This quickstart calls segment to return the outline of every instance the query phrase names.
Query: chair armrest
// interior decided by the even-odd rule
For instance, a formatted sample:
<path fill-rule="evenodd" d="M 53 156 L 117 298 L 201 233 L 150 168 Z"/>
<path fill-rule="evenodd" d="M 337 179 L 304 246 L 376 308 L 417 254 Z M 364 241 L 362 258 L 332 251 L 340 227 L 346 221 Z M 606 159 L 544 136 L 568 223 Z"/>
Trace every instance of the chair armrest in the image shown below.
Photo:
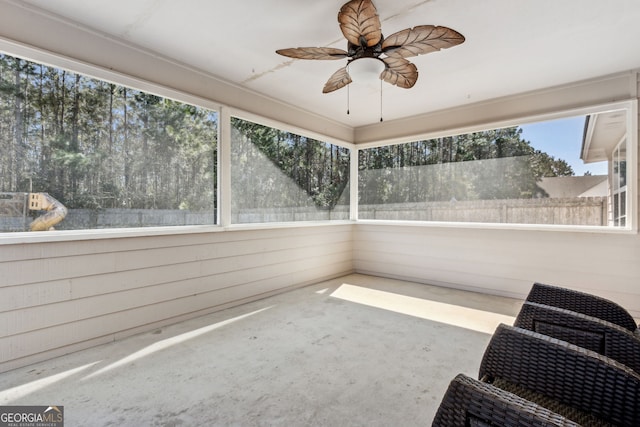
<path fill-rule="evenodd" d="M 471 378 L 463 374 L 459 374 L 451 382 L 441 402 L 431 427 L 465 427 L 476 424 L 480 425 L 508 427 L 515 426 L 560 426 L 567 427 L 579 425 L 534 403 L 488 384 Z"/>
<path fill-rule="evenodd" d="M 526 299 L 528 301 L 561 308 L 577 312 L 611 322 L 631 331 L 635 331 L 638 327 L 633 317 L 621 306 L 609 300 L 590 294 L 560 287 L 538 283 L 534 283 Z"/>
<path fill-rule="evenodd" d="M 556 307 L 525 301 L 515 321 L 513 326 L 526 329 L 556 338 L 599 353 L 615 360 L 640 373 L 640 337 L 616 324 L 590 316 Z"/>
<path fill-rule="evenodd" d="M 617 425 L 636 426 L 640 425 L 640 376 L 629 368 L 611 359 L 589 350 L 531 331 L 502 324 L 496 330 L 485 352 L 480 369 L 480 378 L 501 379 L 525 388 Z"/>

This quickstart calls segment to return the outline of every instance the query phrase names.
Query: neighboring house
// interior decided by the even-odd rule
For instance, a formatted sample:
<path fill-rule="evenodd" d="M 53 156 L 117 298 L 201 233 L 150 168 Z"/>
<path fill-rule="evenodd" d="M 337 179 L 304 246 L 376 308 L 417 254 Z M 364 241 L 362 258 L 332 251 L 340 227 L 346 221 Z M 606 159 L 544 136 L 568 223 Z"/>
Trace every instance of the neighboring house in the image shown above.
<path fill-rule="evenodd" d="M 626 225 L 627 208 L 626 197 L 627 191 L 626 144 L 627 114 L 622 110 L 599 113 L 587 116 L 585 123 L 580 159 L 586 164 L 606 161 L 608 165 L 608 175 L 548 177 L 543 178 L 537 185 L 546 192 L 549 198 L 577 198 L 596 197 L 607 198 L 607 216 L 609 225 L 622 226 Z"/>
<path fill-rule="evenodd" d="M 608 193 L 608 175 L 592 175 L 590 176 L 571 176 L 549 177 L 543 177 L 538 186 L 545 191 L 550 198 L 594 197 L 607 197 Z"/>
<path fill-rule="evenodd" d="M 626 149 L 627 141 L 628 115 L 623 111 L 609 111 L 587 116 L 585 124 L 582 147 L 580 157 L 586 164 L 595 162 L 608 161 L 607 190 L 605 194 L 608 198 L 608 214 L 610 225 L 625 226 L 626 222 L 627 212 L 629 205 L 626 201 L 627 195 L 627 158 Z M 585 193 L 590 194 L 591 190 Z"/>

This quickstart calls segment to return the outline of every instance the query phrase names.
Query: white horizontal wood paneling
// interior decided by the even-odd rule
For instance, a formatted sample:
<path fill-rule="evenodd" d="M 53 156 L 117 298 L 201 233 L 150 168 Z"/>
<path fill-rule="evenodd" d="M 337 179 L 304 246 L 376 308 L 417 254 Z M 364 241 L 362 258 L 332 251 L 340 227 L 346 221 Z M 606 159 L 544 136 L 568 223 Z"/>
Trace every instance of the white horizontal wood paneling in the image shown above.
<path fill-rule="evenodd" d="M 352 224 L 310 227 L 306 226 L 252 230 L 238 230 L 221 232 L 43 243 L 0 245 L 0 287 L 0 371 L 5 370 L 152 328 L 265 296 L 269 294 L 352 272 Z"/>
<path fill-rule="evenodd" d="M 640 240 L 636 234 L 619 234 L 466 228 L 408 225 L 360 224 L 354 232 L 354 267 L 357 272 L 404 279 L 450 287 L 469 289 L 495 294 L 522 298 L 527 294 L 534 281 L 561 285 L 600 295 L 618 302 L 637 316 L 640 312 L 640 262 Z"/>

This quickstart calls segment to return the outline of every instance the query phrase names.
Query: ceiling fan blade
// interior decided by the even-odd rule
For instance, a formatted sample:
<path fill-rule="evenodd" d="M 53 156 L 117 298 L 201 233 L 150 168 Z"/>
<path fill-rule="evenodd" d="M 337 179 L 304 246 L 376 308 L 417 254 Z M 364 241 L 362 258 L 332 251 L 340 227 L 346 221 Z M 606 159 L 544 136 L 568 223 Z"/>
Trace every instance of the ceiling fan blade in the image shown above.
<path fill-rule="evenodd" d="M 323 89 L 323 93 L 329 93 L 339 89 L 351 83 L 352 80 L 347 71 L 347 67 L 343 67 L 334 73 L 326 83 Z"/>
<path fill-rule="evenodd" d="M 342 32 L 346 39 L 353 45 L 365 47 L 372 47 L 378 44 L 382 38 L 381 26 L 379 17 L 376 9 L 371 0 L 351 0 L 342 6 L 338 14 L 338 20 Z"/>
<path fill-rule="evenodd" d="M 385 39 L 382 45 L 382 49 L 385 54 L 390 57 L 398 57 L 405 58 L 419 55 L 441 50 L 463 43 L 466 39 L 461 34 L 454 30 L 443 26 L 424 25 L 408 29 L 403 30 L 393 34 Z"/>
<path fill-rule="evenodd" d="M 408 60 L 401 58 L 389 57 L 391 58 L 384 58 L 383 61 L 387 66 L 380 76 L 380 78 L 386 82 L 402 88 L 410 88 L 414 86 L 418 78 L 418 71 L 416 66 Z"/>
<path fill-rule="evenodd" d="M 317 60 L 334 60 L 346 58 L 348 56 L 347 52 L 341 49 L 324 47 L 303 47 L 301 48 L 295 48 L 281 49 L 276 51 L 278 54 L 296 59 Z"/>

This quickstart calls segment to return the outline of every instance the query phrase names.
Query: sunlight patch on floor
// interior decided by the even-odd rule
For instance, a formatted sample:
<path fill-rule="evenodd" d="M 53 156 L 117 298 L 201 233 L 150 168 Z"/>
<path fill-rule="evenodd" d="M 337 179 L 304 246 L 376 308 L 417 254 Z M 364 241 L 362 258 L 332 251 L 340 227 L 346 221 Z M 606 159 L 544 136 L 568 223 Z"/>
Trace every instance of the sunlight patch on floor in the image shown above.
<path fill-rule="evenodd" d="M 0 391 L 0 403 L 6 404 L 24 397 L 32 393 L 49 386 L 90 368 L 101 362 L 97 361 L 72 369 L 34 381 L 11 388 Z"/>
<path fill-rule="evenodd" d="M 98 370 L 84 377 L 83 380 L 87 380 L 95 377 L 117 368 L 133 362 L 137 360 L 162 350 L 166 349 L 202 335 L 232 323 L 260 313 L 274 307 L 270 306 L 239 316 L 210 325 L 191 331 L 160 341 L 154 343 L 128 356 Z"/>
<path fill-rule="evenodd" d="M 515 317 L 492 312 L 439 302 L 383 291 L 347 284 L 343 284 L 330 295 L 340 299 L 429 320 L 488 334 L 493 334 L 499 323 L 513 324 Z"/>

